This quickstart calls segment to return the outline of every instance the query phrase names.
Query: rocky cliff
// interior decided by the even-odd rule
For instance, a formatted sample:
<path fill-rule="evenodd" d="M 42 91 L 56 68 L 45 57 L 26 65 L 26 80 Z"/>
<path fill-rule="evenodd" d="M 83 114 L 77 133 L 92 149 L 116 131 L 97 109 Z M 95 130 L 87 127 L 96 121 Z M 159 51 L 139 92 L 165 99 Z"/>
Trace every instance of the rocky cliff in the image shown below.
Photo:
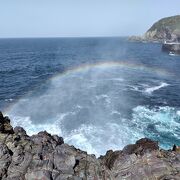
<path fill-rule="evenodd" d="M 142 36 L 136 36 L 130 37 L 130 40 L 141 41 L 149 41 L 156 42 L 173 41 L 180 41 L 180 15 L 176 15 L 178 16 L 175 16 L 164 18 L 153 24 L 153 26 Z"/>
<path fill-rule="evenodd" d="M 13 128 L 8 117 L 4 117 L 0 112 L 0 179 L 5 180 L 63 180 L 67 179 L 72 180 L 122 180 L 137 180 L 172 179 L 176 180 L 180 179 L 180 151 L 179 147 L 174 145 L 173 149 L 168 151 L 159 149 L 158 142 L 156 142 L 146 138 L 138 140 L 135 144 L 127 145 L 123 150 L 115 151 L 110 150 L 105 155 L 98 158 L 74 147 L 64 143 L 63 138 L 45 132 L 40 132 L 36 135 L 30 136 L 27 135 L 25 130 L 21 127 L 17 127 Z"/>

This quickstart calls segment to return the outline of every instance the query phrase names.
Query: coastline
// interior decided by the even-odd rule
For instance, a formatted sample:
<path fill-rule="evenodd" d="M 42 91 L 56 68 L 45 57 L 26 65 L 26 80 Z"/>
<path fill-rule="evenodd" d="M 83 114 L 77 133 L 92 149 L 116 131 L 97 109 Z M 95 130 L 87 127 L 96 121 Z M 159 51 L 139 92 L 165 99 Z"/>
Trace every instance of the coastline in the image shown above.
<path fill-rule="evenodd" d="M 18 127 L 12 128 L 9 117 L 4 117 L 2 113 L 0 113 L 0 179 L 28 179 L 26 180 L 35 179 L 57 179 L 55 180 L 64 179 L 72 179 L 76 180 L 87 179 L 158 179 L 178 179 L 180 175 L 180 148 L 176 145 L 170 150 L 159 149 L 158 142 L 145 138 L 138 140 L 135 144 L 131 144 L 124 147 L 123 150 L 115 151 L 110 150 L 103 156 L 96 158 L 95 155 L 90 155 L 86 152 L 64 143 L 63 138 L 56 135 L 52 135 L 44 131 L 32 136 L 28 136 L 22 127 Z"/>

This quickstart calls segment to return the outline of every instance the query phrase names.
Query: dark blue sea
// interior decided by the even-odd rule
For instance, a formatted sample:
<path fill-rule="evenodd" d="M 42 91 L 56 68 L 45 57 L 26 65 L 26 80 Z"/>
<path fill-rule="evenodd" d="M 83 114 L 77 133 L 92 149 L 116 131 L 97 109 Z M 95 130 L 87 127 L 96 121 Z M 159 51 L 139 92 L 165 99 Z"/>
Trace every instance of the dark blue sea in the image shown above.
<path fill-rule="evenodd" d="M 128 42 L 126 38 L 120 38 L 59 38 L 13 39 L 0 39 L 0 108 L 5 114 L 10 116 L 13 126 L 19 125 L 25 128 L 28 134 L 31 135 L 42 130 L 46 130 L 51 133 L 63 136 L 66 142 L 96 155 L 103 154 L 110 149 L 121 149 L 128 144 L 133 143 L 140 138 L 147 137 L 159 141 L 162 148 L 171 148 L 173 144 L 180 145 L 180 56 L 161 52 L 161 44 L 155 43 Z"/>

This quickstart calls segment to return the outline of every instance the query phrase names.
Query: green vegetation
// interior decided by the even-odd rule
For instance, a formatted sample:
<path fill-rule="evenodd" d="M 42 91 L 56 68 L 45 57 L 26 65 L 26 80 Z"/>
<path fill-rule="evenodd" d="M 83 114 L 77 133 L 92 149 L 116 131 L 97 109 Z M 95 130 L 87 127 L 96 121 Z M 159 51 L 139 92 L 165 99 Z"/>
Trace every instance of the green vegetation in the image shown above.
<path fill-rule="evenodd" d="M 174 41 L 179 41 L 180 33 L 180 15 L 176 15 L 178 16 L 175 16 L 164 18 L 155 23 L 145 34 L 142 38 L 148 41 L 163 41 L 167 40 Z"/>
<path fill-rule="evenodd" d="M 155 23 L 148 31 L 152 31 L 156 30 L 159 31 L 166 29 L 168 29 L 173 32 L 176 31 L 180 31 L 180 15 L 176 15 L 178 16 L 175 16 L 164 18 Z"/>

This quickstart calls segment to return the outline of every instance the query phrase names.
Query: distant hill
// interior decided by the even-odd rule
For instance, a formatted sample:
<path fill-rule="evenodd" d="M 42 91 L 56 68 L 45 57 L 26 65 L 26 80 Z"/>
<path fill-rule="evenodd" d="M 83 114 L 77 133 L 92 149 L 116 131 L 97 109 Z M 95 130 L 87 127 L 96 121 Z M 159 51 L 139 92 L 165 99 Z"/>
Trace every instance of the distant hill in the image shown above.
<path fill-rule="evenodd" d="M 160 20 L 153 24 L 151 28 L 142 36 L 134 36 L 130 37 L 130 40 L 141 41 L 153 41 L 162 42 L 166 40 L 167 41 L 180 41 L 180 15 L 176 15 L 178 16 L 173 16 L 164 18 Z"/>

